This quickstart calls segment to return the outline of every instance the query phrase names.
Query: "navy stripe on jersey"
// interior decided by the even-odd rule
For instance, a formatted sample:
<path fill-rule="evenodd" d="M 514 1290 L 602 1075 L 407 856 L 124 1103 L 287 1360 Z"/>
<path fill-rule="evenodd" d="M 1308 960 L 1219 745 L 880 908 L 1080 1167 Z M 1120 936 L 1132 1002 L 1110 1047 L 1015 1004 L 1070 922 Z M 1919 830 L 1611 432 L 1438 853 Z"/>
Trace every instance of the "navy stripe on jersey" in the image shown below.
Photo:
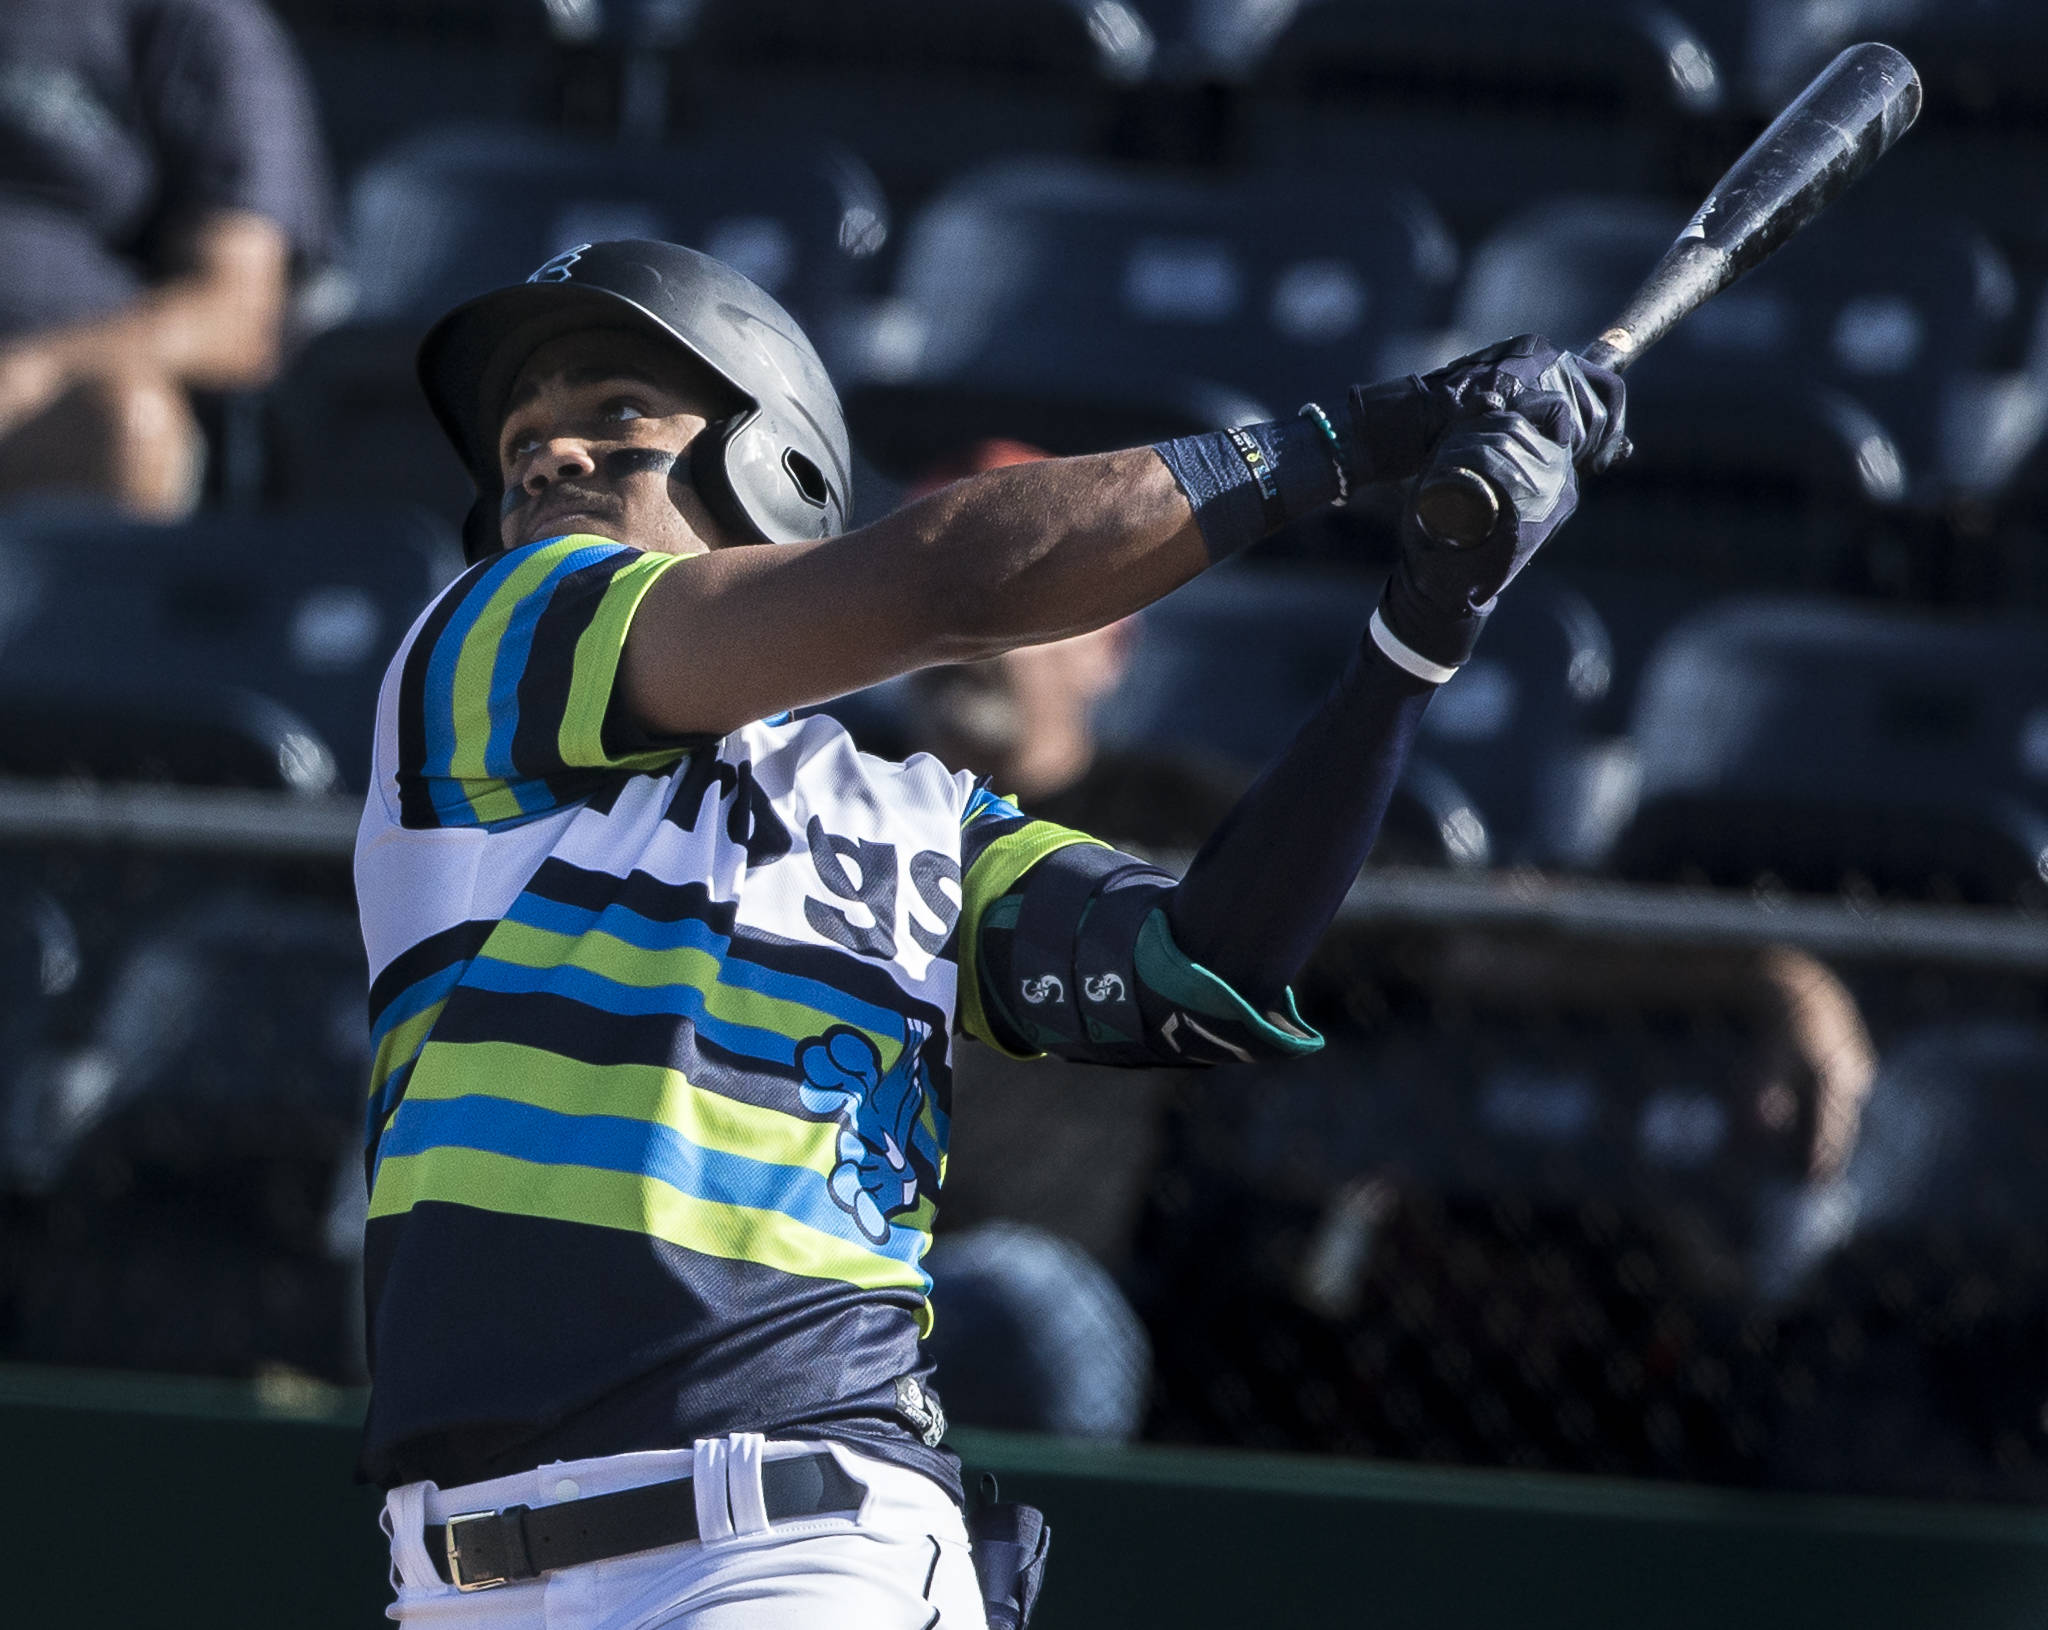
<path fill-rule="evenodd" d="M 384 1012 L 400 994 L 455 965 L 468 961 L 482 946 L 496 924 L 488 919 L 464 922 L 426 937 L 398 956 L 380 972 L 370 987 L 369 1015 L 373 1033 L 388 1027 Z"/>

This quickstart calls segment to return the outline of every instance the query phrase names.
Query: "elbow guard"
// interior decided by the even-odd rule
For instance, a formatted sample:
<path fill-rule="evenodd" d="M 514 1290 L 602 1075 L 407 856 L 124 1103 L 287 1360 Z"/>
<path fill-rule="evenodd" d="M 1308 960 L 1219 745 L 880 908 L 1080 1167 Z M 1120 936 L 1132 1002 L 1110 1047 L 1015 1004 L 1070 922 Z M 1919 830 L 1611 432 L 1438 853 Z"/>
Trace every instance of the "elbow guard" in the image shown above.
<path fill-rule="evenodd" d="M 1323 1039 L 1301 1021 L 1289 993 L 1283 1013 L 1260 1013 L 1223 980 L 1185 957 L 1172 937 L 1164 906 L 1176 882 L 1170 874 L 1114 850 L 1075 844 L 1045 857 L 990 911 L 982 925 L 978 975 L 996 1043 L 1017 1054 L 1051 1053 L 1073 1060 L 1125 1066 L 1214 1064 L 1294 1057 L 1319 1050 Z"/>

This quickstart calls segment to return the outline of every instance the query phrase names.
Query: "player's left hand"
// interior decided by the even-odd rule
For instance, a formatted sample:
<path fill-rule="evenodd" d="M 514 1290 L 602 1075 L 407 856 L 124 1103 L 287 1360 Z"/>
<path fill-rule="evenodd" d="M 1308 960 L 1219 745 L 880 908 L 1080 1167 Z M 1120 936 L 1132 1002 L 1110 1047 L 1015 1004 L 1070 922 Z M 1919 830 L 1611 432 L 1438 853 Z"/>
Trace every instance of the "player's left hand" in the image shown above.
<path fill-rule="evenodd" d="M 1554 438 L 1567 447 L 1578 470 L 1599 474 L 1627 457 L 1633 448 L 1625 432 L 1626 392 L 1620 375 L 1553 346 L 1539 335 L 1523 334 L 1472 353 L 1429 379 L 1441 379 L 1440 389 L 1454 402 L 1453 420 L 1473 412 L 1516 411 L 1535 419 L 1530 406 L 1538 395 L 1562 397 L 1567 412 L 1558 417 L 1545 405 L 1546 424 L 1555 422 Z"/>
<path fill-rule="evenodd" d="M 1625 392 L 1620 376 L 1585 361 L 1537 335 L 1525 334 L 1485 347 L 1428 374 L 1351 388 L 1345 427 L 1347 472 L 1354 486 L 1383 481 L 1405 481 L 1419 474 L 1431 461 L 1435 446 L 1457 420 L 1474 413 L 1511 411 L 1531 392 L 1562 396 L 1571 406 L 1571 423 L 1563 438 L 1579 468 L 1599 472 L 1626 457 L 1631 447 L 1624 432 Z"/>

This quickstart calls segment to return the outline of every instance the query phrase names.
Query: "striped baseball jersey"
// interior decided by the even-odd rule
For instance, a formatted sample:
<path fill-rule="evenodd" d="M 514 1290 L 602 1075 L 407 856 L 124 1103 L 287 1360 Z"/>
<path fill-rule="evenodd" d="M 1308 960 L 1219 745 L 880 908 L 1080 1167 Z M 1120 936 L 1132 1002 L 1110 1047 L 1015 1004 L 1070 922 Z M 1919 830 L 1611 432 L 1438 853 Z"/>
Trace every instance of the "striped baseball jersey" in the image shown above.
<path fill-rule="evenodd" d="M 475 565 L 437 598 L 408 633 L 384 680 L 355 880 L 371 972 L 373 1064 L 364 1131 L 371 1192 L 364 1258 L 372 1387 L 362 1470 L 373 1481 L 465 1481 L 565 1458 L 674 1446 L 735 1430 L 844 1441 L 960 1489 L 919 1342 L 931 1322 L 922 1265 L 946 1157 L 950 1035 L 957 1028 L 1025 1054 L 1083 1035 L 1121 1061 L 1142 1062 L 1140 995 L 1163 988 L 1172 1045 L 1226 1058 L 1306 1047 L 1176 954 L 1156 910 L 1117 973 L 1048 972 L 1019 881 L 1085 851 L 1072 916 L 1101 876 L 1122 884 L 1160 875 L 1076 832 L 1035 820 L 924 755 L 898 765 L 864 755 L 831 719 L 755 723 L 722 737 L 650 742 L 613 705 L 626 630 L 651 583 L 688 560 L 574 535 L 531 545 Z M 983 992 L 977 945 L 1016 991 Z"/>

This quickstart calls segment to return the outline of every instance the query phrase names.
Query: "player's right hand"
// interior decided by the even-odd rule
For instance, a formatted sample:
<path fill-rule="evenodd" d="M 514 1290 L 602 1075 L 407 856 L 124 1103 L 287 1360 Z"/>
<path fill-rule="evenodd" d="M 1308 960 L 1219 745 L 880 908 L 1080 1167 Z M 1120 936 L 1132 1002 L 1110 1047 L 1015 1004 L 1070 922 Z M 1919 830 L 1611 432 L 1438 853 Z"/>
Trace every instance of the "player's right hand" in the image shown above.
<path fill-rule="evenodd" d="M 1406 647 L 1443 666 L 1456 667 L 1468 658 L 1495 599 L 1575 509 L 1579 493 L 1574 451 L 1583 448 L 1576 404 L 1560 392 L 1534 391 L 1520 395 L 1520 411 L 1494 410 L 1477 404 L 1450 429 L 1435 451 L 1432 468 L 1462 468 L 1483 475 L 1499 498 L 1499 517 L 1491 533 L 1475 547 L 1456 548 L 1428 539 L 1411 515 L 1403 528 L 1401 555 L 1380 608 L 1385 625 Z"/>

